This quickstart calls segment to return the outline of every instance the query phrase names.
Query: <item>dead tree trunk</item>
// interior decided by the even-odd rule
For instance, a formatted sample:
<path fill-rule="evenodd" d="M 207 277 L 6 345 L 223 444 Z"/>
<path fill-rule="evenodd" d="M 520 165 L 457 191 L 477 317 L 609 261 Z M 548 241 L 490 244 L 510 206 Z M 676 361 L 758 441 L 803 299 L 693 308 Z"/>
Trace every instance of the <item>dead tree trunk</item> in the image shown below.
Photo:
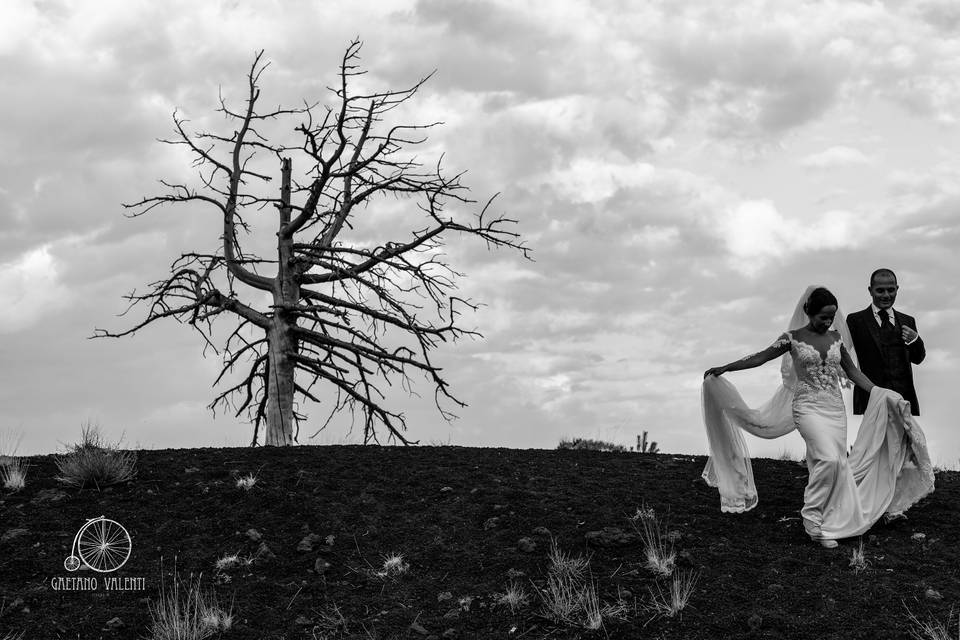
<path fill-rule="evenodd" d="M 296 341 L 294 334 L 297 322 L 296 316 L 288 311 L 298 304 L 300 297 L 293 261 L 292 239 L 283 232 L 291 218 L 291 184 L 292 160 L 285 157 L 282 162 L 280 217 L 278 235 L 278 269 L 273 294 L 275 312 L 268 333 L 268 372 L 265 444 L 283 446 L 293 444 L 293 433 Z"/>

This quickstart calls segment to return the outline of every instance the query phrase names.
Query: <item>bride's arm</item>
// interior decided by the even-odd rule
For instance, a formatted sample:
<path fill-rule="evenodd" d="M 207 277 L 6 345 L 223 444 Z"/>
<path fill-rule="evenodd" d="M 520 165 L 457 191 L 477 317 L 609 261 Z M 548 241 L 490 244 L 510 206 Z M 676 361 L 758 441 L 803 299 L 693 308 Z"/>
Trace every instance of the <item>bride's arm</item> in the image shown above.
<path fill-rule="evenodd" d="M 869 380 L 856 366 L 846 348 L 841 343 L 841 366 L 847 377 L 859 387 L 869 393 L 876 385 Z"/>
<path fill-rule="evenodd" d="M 790 348 L 790 341 L 785 333 L 773 344 L 764 350 L 723 366 L 709 369 L 704 373 L 704 378 L 713 375 L 721 375 L 727 372 L 755 368 L 786 353 Z"/>

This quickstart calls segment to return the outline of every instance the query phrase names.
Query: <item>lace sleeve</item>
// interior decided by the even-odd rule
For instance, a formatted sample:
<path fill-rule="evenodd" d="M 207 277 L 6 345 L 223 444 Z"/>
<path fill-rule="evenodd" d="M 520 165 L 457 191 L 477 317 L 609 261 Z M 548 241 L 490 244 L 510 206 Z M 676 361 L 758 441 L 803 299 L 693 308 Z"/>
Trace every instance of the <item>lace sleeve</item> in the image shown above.
<path fill-rule="evenodd" d="M 778 337 L 768 348 L 774 350 L 778 355 L 782 355 L 790 350 L 791 340 L 789 333 L 785 332 Z"/>

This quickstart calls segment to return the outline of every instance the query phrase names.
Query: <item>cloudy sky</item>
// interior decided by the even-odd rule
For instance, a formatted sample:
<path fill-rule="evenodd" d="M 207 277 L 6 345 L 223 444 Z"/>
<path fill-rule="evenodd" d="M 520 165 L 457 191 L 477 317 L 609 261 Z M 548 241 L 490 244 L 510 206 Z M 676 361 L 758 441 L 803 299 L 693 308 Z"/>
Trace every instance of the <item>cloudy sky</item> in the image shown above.
<path fill-rule="evenodd" d="M 436 69 L 409 112 L 416 121 L 443 120 L 428 143 L 482 200 L 499 191 L 496 210 L 516 219 L 535 260 L 450 241 L 449 257 L 466 276 L 462 292 L 487 305 L 464 322 L 486 336 L 446 348 L 438 357 L 456 394 L 470 404 L 451 425 L 438 416 L 426 386 L 421 400 L 401 398 L 413 440 L 471 446 L 554 447 L 561 438 L 585 435 L 630 445 L 644 429 L 669 452 L 706 453 L 698 394 L 703 370 L 768 346 L 782 331 L 799 295 L 811 282 L 830 286 L 847 311 L 867 306 L 867 275 L 878 266 L 892 267 L 900 277 L 898 308 L 915 316 L 929 353 L 916 375 L 932 458 L 950 467 L 960 460 L 960 431 L 947 403 L 960 382 L 958 241 L 960 237 L 960 8 L 954 0 L 900 2 L 707 0 L 634 2 L 443 0 L 233 2 L 4 0 L 0 10 L 0 250 L 0 430 L 25 454 L 53 452 L 78 439 L 83 422 L 97 423 L 108 439 L 147 448 L 246 445 L 253 431 L 247 423 L 208 411 L 220 359 L 206 355 L 196 333 L 170 321 L 121 340 L 88 340 L 95 327 L 124 330 L 136 317 L 119 318 L 125 293 L 161 278 L 181 251 L 210 249 L 217 241 L 217 221 L 208 210 L 168 208 L 131 220 L 120 205 L 160 192 L 159 178 L 193 180 L 194 171 L 181 151 L 156 142 L 172 132 L 171 114 L 176 107 L 199 127 L 225 125 L 214 113 L 220 88 L 227 99 L 242 100 L 244 75 L 259 48 L 272 63 L 262 81 L 265 105 L 328 100 L 339 59 L 351 38 L 360 37 L 368 86 L 403 88 Z M 748 401 L 763 401 L 778 380 L 773 363 L 756 371 L 730 374 Z M 801 454 L 803 440 L 793 434 L 777 442 L 750 441 L 755 455 Z M 307 424 L 300 441 L 319 444 L 356 441 L 356 435 L 332 428 L 311 439 Z"/>

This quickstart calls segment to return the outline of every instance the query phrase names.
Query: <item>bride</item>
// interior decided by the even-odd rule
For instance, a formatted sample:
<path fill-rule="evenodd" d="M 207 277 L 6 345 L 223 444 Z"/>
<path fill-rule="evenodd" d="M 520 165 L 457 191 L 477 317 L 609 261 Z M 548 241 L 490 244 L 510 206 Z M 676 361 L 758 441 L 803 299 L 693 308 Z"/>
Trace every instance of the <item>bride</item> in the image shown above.
<path fill-rule="evenodd" d="M 934 478 L 923 432 L 911 413 L 909 404 L 898 393 L 875 385 L 856 367 L 854 347 L 835 296 L 824 287 L 809 287 L 796 307 L 787 331 L 766 349 L 726 365 L 706 370 L 702 390 L 703 415 L 710 447 L 710 457 L 702 475 L 707 483 L 718 488 L 723 512 L 745 512 L 758 504 L 748 451 L 741 430 L 763 438 L 777 438 L 797 428 L 806 443 L 806 460 L 809 476 L 800 517 L 808 535 L 829 549 L 837 546 L 836 540 L 864 534 L 883 514 L 898 515 L 934 490 Z M 755 410 L 747 406 L 733 385 L 721 377 L 723 373 L 753 368 L 782 355 L 782 383 L 770 401 Z M 869 402 L 849 457 L 846 448 L 846 413 L 840 387 L 844 377 L 869 393 Z"/>

